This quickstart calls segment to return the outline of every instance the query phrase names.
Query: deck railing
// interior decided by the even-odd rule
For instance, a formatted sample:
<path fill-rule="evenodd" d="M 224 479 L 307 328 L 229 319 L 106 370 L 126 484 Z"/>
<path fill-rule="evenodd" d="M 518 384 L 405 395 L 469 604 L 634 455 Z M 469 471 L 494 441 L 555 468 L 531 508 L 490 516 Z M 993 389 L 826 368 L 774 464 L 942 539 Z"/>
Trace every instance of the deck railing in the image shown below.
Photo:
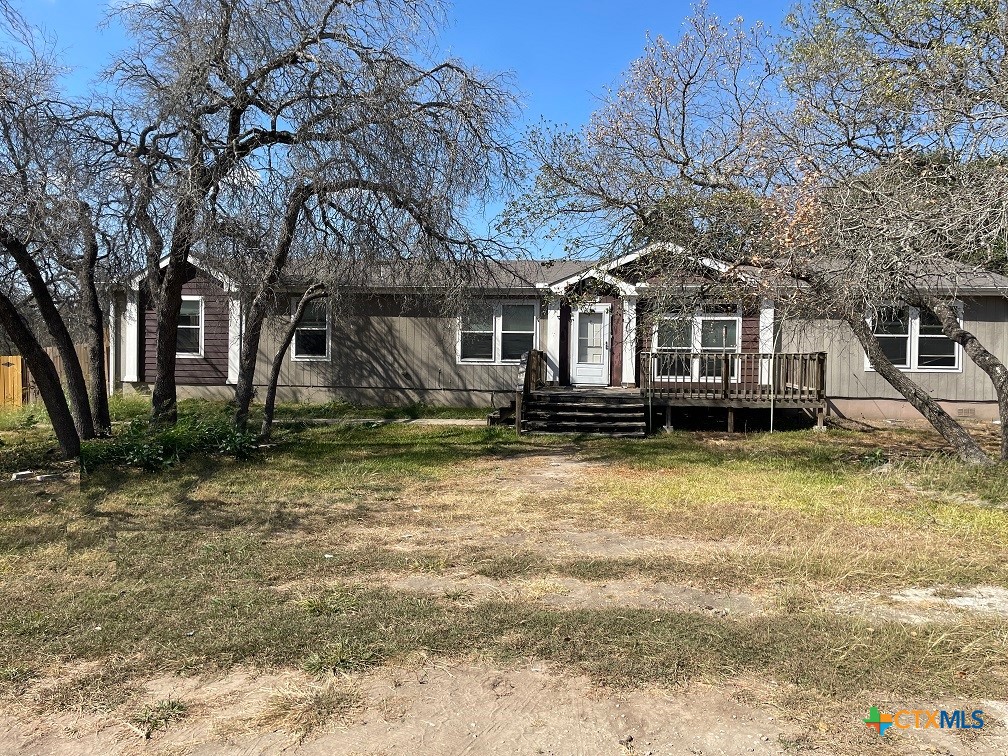
<path fill-rule="evenodd" d="M 757 404 L 774 402 L 807 405 L 825 402 L 825 379 L 826 353 L 782 353 L 694 352 L 687 350 L 662 350 L 641 353 L 641 390 L 651 401 L 670 402 L 678 401 L 731 402 L 737 404 Z"/>
<path fill-rule="evenodd" d="M 523 354 L 520 363 L 516 388 L 515 416 L 515 428 L 517 433 L 521 433 L 523 407 L 531 392 L 546 384 L 546 359 L 543 351 L 533 349 Z"/>

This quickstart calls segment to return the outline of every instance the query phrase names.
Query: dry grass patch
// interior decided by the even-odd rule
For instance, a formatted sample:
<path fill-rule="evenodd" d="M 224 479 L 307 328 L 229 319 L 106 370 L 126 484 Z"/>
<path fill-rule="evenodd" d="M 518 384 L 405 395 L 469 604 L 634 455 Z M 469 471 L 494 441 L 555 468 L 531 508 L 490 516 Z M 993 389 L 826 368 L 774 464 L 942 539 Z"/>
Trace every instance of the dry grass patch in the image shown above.
<path fill-rule="evenodd" d="M 348 725 L 363 708 L 363 698 L 357 689 L 346 680 L 332 679 L 322 684 L 303 687 L 292 687 L 276 692 L 271 698 L 259 721 L 262 726 L 281 729 L 295 735 L 301 743 L 310 735 L 333 724 Z"/>
<path fill-rule="evenodd" d="M 188 707 L 184 702 L 169 698 L 151 704 L 147 704 L 131 718 L 130 722 L 145 739 L 150 739 L 155 732 L 167 730 L 171 724 L 184 718 L 188 712 Z"/>
<path fill-rule="evenodd" d="M 536 659 L 609 685 L 680 685 L 693 680 L 721 681 L 743 675 L 804 691 L 821 711 L 879 690 L 907 700 L 1001 696 L 1008 685 L 1008 626 L 1003 617 L 962 612 L 952 622 L 916 624 L 838 609 L 837 593 L 869 597 L 912 587 L 1008 586 L 1008 511 L 984 502 L 1002 489 L 998 474 L 908 452 L 917 436 L 901 430 L 881 456 L 854 446 L 847 432 L 740 437 L 675 434 L 636 442 L 567 437 L 518 439 L 505 430 L 397 427 L 281 429 L 277 446 L 253 461 L 195 460 L 158 474 L 100 470 L 83 489 L 43 498 L 27 493 L 0 511 L 0 671 L 0 696 L 32 695 L 49 710 L 120 707 L 137 679 L 153 674 L 198 673 L 234 667 L 302 669 L 326 681 L 414 657 L 482 659 L 501 665 Z M 353 694 L 325 683 L 278 693 L 269 721 L 301 738 L 355 712 Z M 630 588 L 660 583 L 676 590 L 760 597 L 759 610 L 725 616 L 680 605 L 580 600 L 576 590 L 602 596 L 609 584 Z M 394 582 L 399 575 L 430 582 L 437 590 L 414 590 Z M 483 578 L 502 588 L 494 595 L 470 585 Z M 43 677 L 61 665 L 74 671 Z"/>

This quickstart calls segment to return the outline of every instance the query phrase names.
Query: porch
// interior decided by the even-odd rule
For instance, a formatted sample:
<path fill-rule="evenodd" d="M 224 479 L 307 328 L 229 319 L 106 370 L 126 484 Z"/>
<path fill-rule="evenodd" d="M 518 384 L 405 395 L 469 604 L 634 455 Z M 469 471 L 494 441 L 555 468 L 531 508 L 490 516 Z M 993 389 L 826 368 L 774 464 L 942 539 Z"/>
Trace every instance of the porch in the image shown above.
<path fill-rule="evenodd" d="M 648 406 L 650 416 L 664 408 L 667 426 L 672 407 L 722 407 L 728 409 L 728 428 L 733 430 L 735 409 L 747 408 L 762 409 L 802 409 L 814 412 L 818 426 L 822 428 L 826 406 L 826 353 L 797 353 L 697 352 L 686 350 L 645 351 L 640 354 L 640 390 Z"/>
<path fill-rule="evenodd" d="M 547 355 L 538 349 L 523 354 L 514 401 L 489 419 L 492 424 L 512 423 L 518 433 L 530 431 L 596 433 L 615 435 L 641 436 L 654 428 L 653 418 L 664 409 L 666 427 L 670 424 L 671 409 L 675 407 L 727 408 L 729 432 L 733 430 L 735 409 L 802 409 L 814 414 L 818 425 L 822 428 L 826 404 L 826 353 L 699 352 L 668 350 L 639 353 L 639 386 L 626 388 L 611 387 L 559 386 L 548 382 Z"/>

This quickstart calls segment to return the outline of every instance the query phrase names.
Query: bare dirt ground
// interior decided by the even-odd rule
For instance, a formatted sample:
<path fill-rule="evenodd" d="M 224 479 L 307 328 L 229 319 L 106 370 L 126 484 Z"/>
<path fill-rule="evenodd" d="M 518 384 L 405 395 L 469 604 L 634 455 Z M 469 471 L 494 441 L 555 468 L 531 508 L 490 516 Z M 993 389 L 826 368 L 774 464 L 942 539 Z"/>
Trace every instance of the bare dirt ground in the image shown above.
<path fill-rule="evenodd" d="M 631 754 L 861 753 L 1008 754 L 1008 704 L 996 701 L 981 702 L 990 719 L 982 737 L 932 731 L 891 734 L 883 745 L 853 717 L 842 728 L 855 733 L 835 751 L 821 741 L 806 749 L 807 735 L 777 705 L 788 693 L 754 680 L 740 679 L 711 684 L 694 682 L 680 688 L 609 689 L 531 661 L 502 669 L 476 656 L 449 663 L 420 656 L 409 663 L 323 681 L 298 670 L 263 674 L 243 667 L 210 677 L 166 677 L 149 680 L 130 702 L 111 714 L 83 710 L 43 715 L 29 698 L 0 714 L 0 751 L 13 753 L 50 754 Z M 679 558 L 706 557 L 727 546 L 676 538 L 662 538 L 604 529 L 584 530 L 567 521 L 508 521 L 508 497 L 560 496 L 590 473 L 594 463 L 575 460 L 562 451 L 524 459 L 522 465 L 486 464 L 484 481 L 504 504 L 480 526 L 437 518 L 416 501 L 415 516 L 346 527 L 346 541 L 362 545 L 404 548 L 463 543 L 468 547 L 503 547 L 546 554 L 601 559 L 642 559 L 672 555 Z M 462 569 L 440 572 L 379 573 L 360 578 L 399 590 L 458 595 L 462 600 L 517 596 L 560 609 L 607 607 L 674 609 L 713 614 L 750 616 L 773 610 L 766 593 L 708 590 L 631 575 L 603 581 L 560 576 L 492 578 Z M 915 623 L 951 622 L 964 612 L 1008 615 L 1008 594 L 1003 589 L 976 587 L 960 591 L 906 590 L 897 593 L 836 596 L 834 610 Z M 185 714 L 147 733 L 131 713 L 164 700 L 185 701 Z M 317 726 L 295 727 L 297 711 L 332 708 Z M 317 694 L 328 684 L 340 687 L 339 704 Z M 299 585 L 270 586 L 273 590 L 297 592 Z M 822 732 L 836 727 L 836 723 L 823 722 Z"/>
<path fill-rule="evenodd" d="M 434 663 L 422 659 L 413 665 L 342 677 L 337 684 L 353 693 L 354 705 L 311 732 L 298 734 L 273 714 L 277 701 L 305 698 L 325 685 L 299 671 L 265 675 L 241 668 L 222 676 L 199 678 L 170 677 L 150 680 L 131 707 L 168 698 L 187 702 L 186 717 L 147 739 L 137 725 L 122 716 L 77 712 L 39 718 L 30 707 L 0 715 L 0 740 L 5 752 L 61 756 L 159 754 L 281 754 L 378 756 L 384 754 L 647 754 L 676 756 L 803 753 L 801 736 L 772 703 L 776 693 L 750 681 L 691 685 L 673 691 L 651 688 L 626 691 L 601 689 L 584 678 L 559 675 L 533 664 L 503 670 L 479 663 Z M 897 740 L 890 734 L 885 750 L 879 748 L 871 732 L 856 738 L 843 753 L 979 754 L 992 756 L 1008 752 L 1008 737 L 1002 727 L 979 739 L 965 740 L 947 732 L 914 732 Z M 1004 719 L 1008 712 L 1003 705 L 984 701 L 985 709 Z"/>

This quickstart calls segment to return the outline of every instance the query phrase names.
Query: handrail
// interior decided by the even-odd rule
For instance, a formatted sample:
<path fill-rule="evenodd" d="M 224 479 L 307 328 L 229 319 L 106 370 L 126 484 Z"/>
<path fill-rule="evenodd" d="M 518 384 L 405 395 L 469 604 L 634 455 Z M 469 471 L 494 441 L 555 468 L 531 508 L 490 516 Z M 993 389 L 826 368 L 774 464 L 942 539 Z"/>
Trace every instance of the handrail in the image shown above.
<path fill-rule="evenodd" d="M 523 407 L 531 392 L 546 384 L 546 364 L 545 353 L 539 350 L 532 349 L 522 354 L 520 362 L 516 389 L 515 412 L 515 425 L 516 433 L 521 434 L 521 427 Z"/>
<path fill-rule="evenodd" d="M 696 352 L 690 350 L 660 350 L 641 353 L 641 391 L 648 399 L 667 400 L 698 400 L 751 403 L 816 404 L 826 402 L 826 352 L 798 353 Z"/>

